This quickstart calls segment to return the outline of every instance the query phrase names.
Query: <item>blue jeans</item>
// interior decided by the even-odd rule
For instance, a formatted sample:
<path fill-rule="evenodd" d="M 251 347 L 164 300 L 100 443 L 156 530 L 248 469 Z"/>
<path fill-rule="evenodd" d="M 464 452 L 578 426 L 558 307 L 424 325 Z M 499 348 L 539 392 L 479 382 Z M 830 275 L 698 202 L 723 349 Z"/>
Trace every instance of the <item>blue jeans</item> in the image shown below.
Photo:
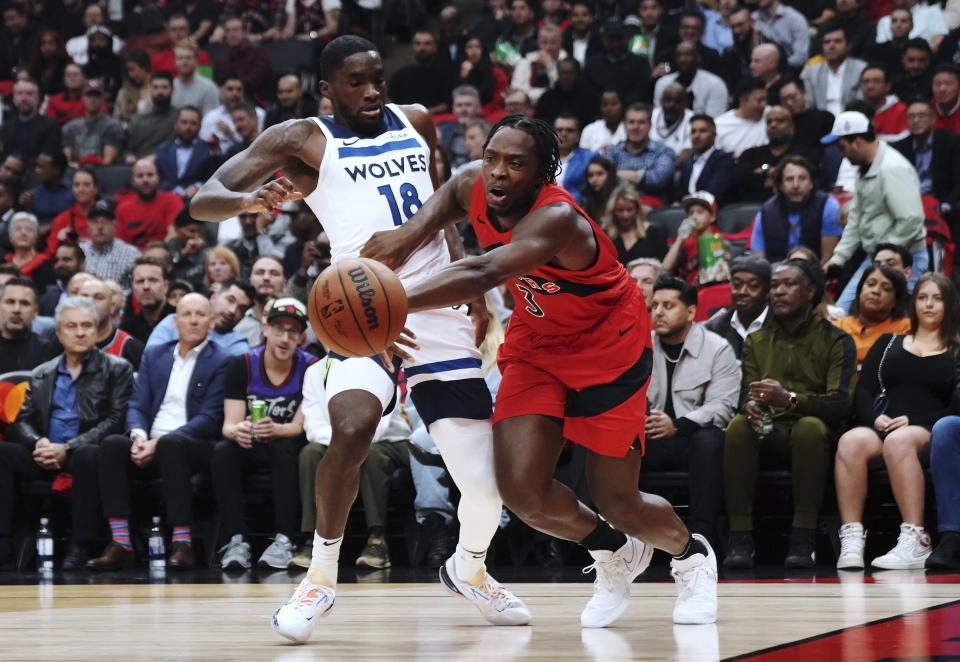
<path fill-rule="evenodd" d="M 872 257 L 867 257 L 851 278 L 842 292 L 836 303 L 843 311 L 849 313 L 850 307 L 856 296 L 856 288 L 865 270 L 872 262 Z M 907 284 L 908 293 L 912 291 L 914 286 L 921 275 L 926 272 L 929 266 L 929 257 L 925 246 L 924 248 L 912 254 L 913 260 L 913 272 Z"/>
<path fill-rule="evenodd" d="M 938 517 L 938 528 L 940 532 L 949 531 L 960 532 L 960 416 L 948 416 L 939 420 L 932 428 L 930 466 L 936 494 Z"/>

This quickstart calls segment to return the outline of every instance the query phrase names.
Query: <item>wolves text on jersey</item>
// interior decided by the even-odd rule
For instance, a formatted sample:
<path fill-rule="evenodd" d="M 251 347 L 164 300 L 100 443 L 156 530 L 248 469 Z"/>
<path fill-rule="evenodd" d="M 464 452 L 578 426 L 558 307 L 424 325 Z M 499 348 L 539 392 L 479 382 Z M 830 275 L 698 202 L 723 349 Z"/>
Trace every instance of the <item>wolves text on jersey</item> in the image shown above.
<path fill-rule="evenodd" d="M 421 172 L 429 170 L 426 156 L 421 153 L 385 159 L 381 162 L 363 163 L 356 165 L 344 166 L 344 170 L 355 183 L 359 179 L 366 180 L 368 176 L 373 179 L 381 179 L 385 177 L 395 177 L 406 172 Z"/>

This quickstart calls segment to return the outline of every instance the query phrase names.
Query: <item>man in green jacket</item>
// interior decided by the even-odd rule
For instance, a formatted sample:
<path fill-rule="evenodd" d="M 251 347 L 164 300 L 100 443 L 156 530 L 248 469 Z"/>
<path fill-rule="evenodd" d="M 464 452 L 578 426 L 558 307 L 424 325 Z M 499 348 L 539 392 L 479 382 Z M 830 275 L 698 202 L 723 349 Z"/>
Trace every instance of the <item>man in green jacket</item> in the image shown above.
<path fill-rule="evenodd" d="M 823 275 L 817 265 L 793 258 L 777 265 L 772 274 L 770 292 L 771 324 L 748 335 L 744 345 L 740 404 L 742 413 L 734 418 L 726 429 L 724 457 L 724 478 L 730 527 L 730 540 L 724 566 L 728 568 L 751 568 L 754 562 L 753 507 L 760 455 L 771 452 L 787 460 L 792 473 L 794 512 L 789 552 L 785 560 L 786 568 L 814 567 L 815 530 L 828 470 L 828 453 L 851 406 L 857 363 L 856 347 L 852 338 L 814 312 L 824 292 Z"/>
<path fill-rule="evenodd" d="M 845 228 L 832 256 L 824 266 L 825 270 L 833 265 L 842 266 L 861 247 L 868 256 L 850 280 L 837 301 L 837 305 L 847 312 L 855 297 L 857 285 L 878 245 L 885 242 L 904 247 L 914 256 L 914 272 L 907 286 L 911 291 L 917 279 L 927 270 L 929 262 L 925 240 L 924 212 L 920 194 L 919 178 L 913 165 L 895 149 L 878 140 L 868 118 L 860 112 L 846 111 L 837 116 L 831 133 L 821 139 L 822 144 L 836 143 L 842 155 L 858 168 L 854 195 Z"/>

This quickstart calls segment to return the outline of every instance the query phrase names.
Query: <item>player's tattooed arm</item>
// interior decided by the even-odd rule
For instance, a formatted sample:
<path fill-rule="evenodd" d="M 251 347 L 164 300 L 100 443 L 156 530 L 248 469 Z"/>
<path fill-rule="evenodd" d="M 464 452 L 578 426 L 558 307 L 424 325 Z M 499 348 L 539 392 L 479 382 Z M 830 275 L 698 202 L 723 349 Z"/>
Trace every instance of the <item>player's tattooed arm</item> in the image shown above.
<path fill-rule="evenodd" d="M 394 269 L 399 268 L 409 257 L 415 251 L 439 231 L 454 224 L 465 217 L 468 211 L 472 189 L 480 173 L 480 163 L 467 166 L 437 190 L 410 219 L 394 230 L 377 232 L 367 242 L 361 250 L 361 256 L 377 260 Z"/>
<path fill-rule="evenodd" d="M 199 220 L 221 221 L 244 212 L 273 211 L 288 200 L 295 200 L 310 192 L 302 189 L 309 184 L 311 178 L 303 176 L 313 170 L 314 175 L 322 159 L 325 141 L 319 128 L 310 120 L 291 120 L 267 129 L 245 150 L 231 158 L 219 168 L 200 189 L 191 201 L 190 214 Z M 265 183 L 278 172 L 282 172 L 284 176 Z"/>

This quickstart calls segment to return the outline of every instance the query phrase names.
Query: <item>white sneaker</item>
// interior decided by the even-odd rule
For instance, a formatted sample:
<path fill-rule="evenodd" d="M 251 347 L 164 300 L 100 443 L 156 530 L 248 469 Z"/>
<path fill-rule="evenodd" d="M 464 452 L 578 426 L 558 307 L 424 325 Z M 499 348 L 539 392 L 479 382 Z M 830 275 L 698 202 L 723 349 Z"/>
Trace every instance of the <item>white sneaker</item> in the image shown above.
<path fill-rule="evenodd" d="M 251 568 L 251 557 L 249 544 L 245 542 L 241 534 L 236 534 L 222 547 L 218 551 L 222 553 L 221 562 L 221 566 L 222 570 L 237 569 L 247 570 Z"/>
<path fill-rule="evenodd" d="M 902 522 L 900 526 L 900 532 L 896 546 L 888 553 L 873 560 L 871 566 L 884 569 L 924 569 L 926 559 L 932 554 L 931 539 L 927 532 L 921 527 Z"/>
<path fill-rule="evenodd" d="M 287 639 L 302 644 L 308 640 L 316 623 L 316 618 L 327 616 L 332 608 L 335 600 L 335 588 L 313 583 L 305 576 L 289 601 L 275 612 L 272 619 L 272 626 L 275 631 Z"/>
<path fill-rule="evenodd" d="M 439 569 L 440 582 L 451 592 L 462 596 L 475 604 L 487 621 L 495 625 L 527 625 L 531 619 L 530 612 L 523 602 L 498 582 L 484 569 L 484 580 L 477 587 L 458 578 L 455 569 L 455 553 Z"/>
<path fill-rule="evenodd" d="M 673 612 L 673 619 L 675 624 L 691 624 L 696 625 L 714 623 L 717 619 L 718 606 L 717 589 L 717 559 L 706 538 L 699 534 L 692 535 L 706 546 L 708 555 L 694 554 L 687 559 L 671 561 L 671 573 L 678 585 L 678 597 Z"/>
<path fill-rule="evenodd" d="M 839 530 L 840 543 L 841 547 L 836 566 L 839 569 L 864 569 L 864 552 L 866 532 L 860 522 L 851 522 L 841 526 Z"/>
<path fill-rule="evenodd" d="M 627 608 L 630 597 L 630 586 L 634 579 L 649 567 L 654 548 L 628 535 L 626 544 L 614 552 L 601 550 L 589 552 L 596 562 L 583 569 L 584 575 L 595 569 L 594 594 L 581 613 L 581 627 L 596 628 L 605 627 L 619 618 Z"/>
<path fill-rule="evenodd" d="M 292 543 L 288 537 L 281 533 L 277 533 L 270 546 L 267 547 L 258 560 L 258 566 L 265 566 L 277 569 L 286 569 L 294 555 L 294 548 Z"/>

